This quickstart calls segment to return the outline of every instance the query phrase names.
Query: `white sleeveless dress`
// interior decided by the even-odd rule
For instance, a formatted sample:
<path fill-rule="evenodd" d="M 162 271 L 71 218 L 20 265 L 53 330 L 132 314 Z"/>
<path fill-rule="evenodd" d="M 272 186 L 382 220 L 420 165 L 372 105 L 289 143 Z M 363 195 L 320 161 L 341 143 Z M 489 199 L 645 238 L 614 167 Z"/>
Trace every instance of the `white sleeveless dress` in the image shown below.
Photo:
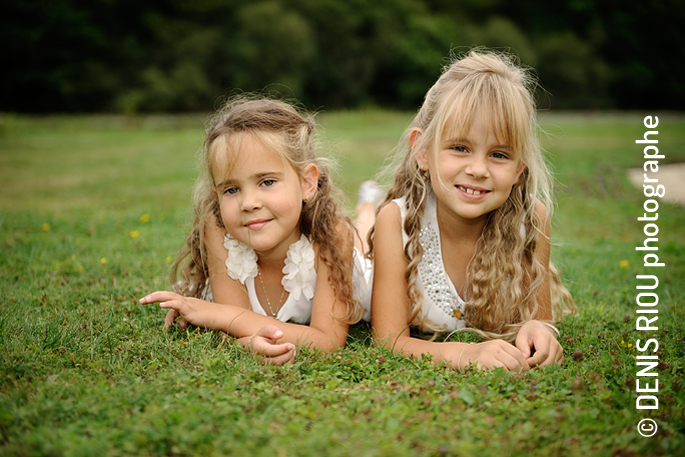
<path fill-rule="evenodd" d="M 285 302 L 276 315 L 276 319 L 283 322 L 293 322 L 299 324 L 308 324 L 311 318 L 312 310 L 312 302 L 315 291 L 317 276 L 314 266 L 316 256 L 313 244 L 305 235 L 301 235 L 300 239 L 289 247 L 283 270 L 284 276 L 281 282 L 285 290 L 289 295 Z M 225 263 L 227 275 L 246 286 L 252 311 L 265 316 L 269 316 L 260 303 L 255 288 L 255 279 L 258 273 L 257 260 L 257 255 L 251 247 L 236 240 L 227 234 L 224 239 L 224 246 L 228 252 L 228 257 Z M 372 270 L 370 263 L 355 249 L 354 251 L 353 280 L 355 295 L 364 309 L 363 320 L 370 321 L 371 280 Z M 208 301 L 213 301 L 211 288 L 208 283 L 203 298 Z"/>
<path fill-rule="evenodd" d="M 422 220 L 419 240 L 424 251 L 421 261 L 418 266 L 418 273 L 417 284 L 423 295 L 422 315 L 424 319 L 443 331 L 451 332 L 465 327 L 464 314 L 465 302 L 459 295 L 445 270 L 442 256 L 440 235 L 437 217 L 437 208 L 435 198 L 432 194 L 427 199 Z M 407 213 L 405 197 L 392 201 L 400 207 L 403 228 Z M 409 238 L 403 229 L 403 242 L 406 247 Z"/>

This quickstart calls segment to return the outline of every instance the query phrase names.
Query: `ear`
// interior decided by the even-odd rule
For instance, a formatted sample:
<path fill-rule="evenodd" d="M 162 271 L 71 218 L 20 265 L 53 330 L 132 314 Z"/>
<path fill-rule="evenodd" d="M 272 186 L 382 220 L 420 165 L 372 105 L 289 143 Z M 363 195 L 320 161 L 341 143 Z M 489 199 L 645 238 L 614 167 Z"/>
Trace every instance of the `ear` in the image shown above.
<path fill-rule="evenodd" d="M 518 181 L 521 175 L 525 169 L 526 168 L 526 164 L 522 161 L 518 164 L 516 171 L 516 177 L 514 183 L 518 183 Z"/>
<path fill-rule="evenodd" d="M 417 128 L 413 128 L 409 135 L 408 141 L 410 148 L 413 152 L 413 154 L 418 165 L 421 170 L 428 170 L 428 161 L 425 149 L 418 151 L 414 150 L 416 144 L 418 140 L 423 133 L 421 129 Z"/>
<path fill-rule="evenodd" d="M 305 166 L 303 170 L 302 184 L 302 188 L 303 200 L 310 199 L 314 196 L 318 187 L 318 183 L 319 173 L 318 167 L 314 164 L 310 163 Z"/>

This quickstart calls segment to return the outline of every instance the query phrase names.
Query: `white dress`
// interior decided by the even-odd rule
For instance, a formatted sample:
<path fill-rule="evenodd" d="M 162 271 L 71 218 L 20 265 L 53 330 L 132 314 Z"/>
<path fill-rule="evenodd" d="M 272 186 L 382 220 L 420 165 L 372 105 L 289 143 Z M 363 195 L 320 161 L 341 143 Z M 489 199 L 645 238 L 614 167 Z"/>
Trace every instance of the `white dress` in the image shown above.
<path fill-rule="evenodd" d="M 465 301 L 458 294 L 455 287 L 445 270 L 442 256 L 440 234 L 437 218 L 437 208 L 435 198 L 432 194 L 427 199 L 421 224 L 419 239 L 424 251 L 422 259 L 418 266 L 418 277 L 416 283 L 423 295 L 422 315 L 423 319 L 442 329 L 442 331 L 454 331 L 465 327 L 464 314 Z M 407 211 L 405 198 L 393 200 L 400 208 L 403 228 Z M 403 242 L 405 247 L 409 239 L 403 229 Z"/>
<path fill-rule="evenodd" d="M 289 296 L 277 313 L 276 319 L 283 322 L 289 321 L 300 324 L 308 324 L 311 318 L 312 310 L 312 302 L 315 291 L 317 276 L 315 268 L 315 253 L 313 244 L 305 235 L 301 235 L 300 239 L 289 247 L 283 270 L 284 276 L 281 282 Z M 255 279 L 258 273 L 256 252 L 249 246 L 236 240 L 227 234 L 224 239 L 224 246 L 228 252 L 228 257 L 226 261 L 226 272 L 233 279 L 237 280 L 246 287 L 250 301 L 252 311 L 265 316 L 269 316 L 260 303 L 255 288 Z M 372 267 L 355 248 L 354 255 L 354 261 L 353 284 L 356 297 L 364 308 L 363 320 L 369 321 L 370 315 L 371 280 Z M 208 283 L 203 298 L 208 301 L 213 301 L 211 288 Z"/>

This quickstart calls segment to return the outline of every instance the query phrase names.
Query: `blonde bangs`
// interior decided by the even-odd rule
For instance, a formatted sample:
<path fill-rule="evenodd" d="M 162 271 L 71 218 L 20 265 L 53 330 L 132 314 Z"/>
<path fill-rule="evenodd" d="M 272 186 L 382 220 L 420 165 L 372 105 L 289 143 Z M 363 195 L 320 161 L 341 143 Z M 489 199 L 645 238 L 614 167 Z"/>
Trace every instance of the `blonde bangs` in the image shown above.
<path fill-rule="evenodd" d="M 433 149 L 438 151 L 441 140 L 447 135 L 453 138 L 465 138 L 471 129 L 475 118 L 480 114 L 490 119 L 498 142 L 510 146 L 524 161 L 530 154 L 530 131 L 531 101 L 527 99 L 527 93 L 520 93 L 500 75 L 490 72 L 485 74 L 474 74 L 453 82 L 449 88 L 444 88 L 445 101 L 440 105 L 430 128 L 435 130 L 428 135 L 433 141 Z"/>

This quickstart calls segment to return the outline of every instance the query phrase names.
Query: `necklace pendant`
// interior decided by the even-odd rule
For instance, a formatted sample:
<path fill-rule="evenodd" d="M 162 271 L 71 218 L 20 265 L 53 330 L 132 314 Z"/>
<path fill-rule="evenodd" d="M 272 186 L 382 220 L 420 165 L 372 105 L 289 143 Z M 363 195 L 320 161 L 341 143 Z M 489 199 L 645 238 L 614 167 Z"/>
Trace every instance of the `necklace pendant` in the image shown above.
<path fill-rule="evenodd" d="M 264 296 L 267 306 L 272 318 L 277 319 L 277 313 L 280 309 L 285 291 L 283 287 L 279 300 L 276 306 L 277 308 L 275 313 L 272 307 L 266 290 L 261 272 L 261 268 L 257 267 L 258 275 Z"/>

